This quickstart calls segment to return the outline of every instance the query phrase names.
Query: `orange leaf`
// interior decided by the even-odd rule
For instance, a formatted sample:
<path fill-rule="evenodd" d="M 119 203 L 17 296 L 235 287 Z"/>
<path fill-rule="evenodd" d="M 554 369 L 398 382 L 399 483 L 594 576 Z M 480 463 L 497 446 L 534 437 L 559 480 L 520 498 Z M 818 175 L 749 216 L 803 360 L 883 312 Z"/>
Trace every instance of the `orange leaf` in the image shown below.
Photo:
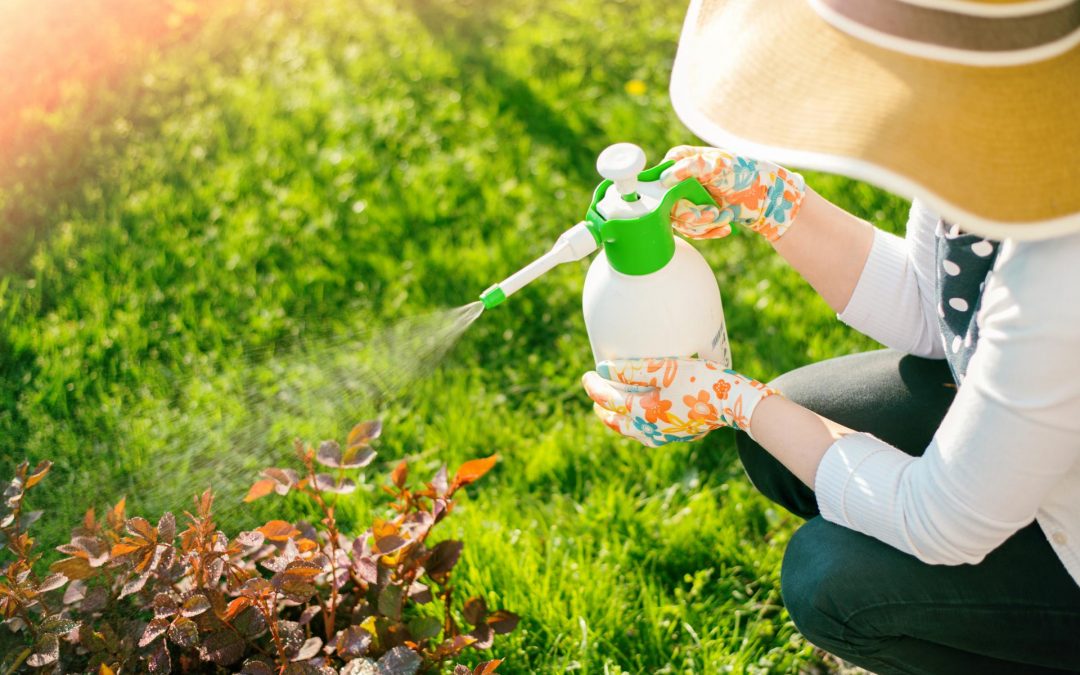
<path fill-rule="evenodd" d="M 451 654 L 457 653 L 477 641 L 477 639 L 470 635 L 456 635 L 448 643 L 444 643 L 443 646 L 449 650 Z"/>
<path fill-rule="evenodd" d="M 399 529 L 397 525 L 391 521 L 385 521 L 379 518 L 375 518 L 372 527 L 372 532 L 376 540 L 384 538 L 398 533 Z"/>
<path fill-rule="evenodd" d="M 474 672 L 477 675 L 489 675 L 494 672 L 502 662 L 504 659 L 496 659 L 483 663 L 479 664 Z"/>
<path fill-rule="evenodd" d="M 95 574 L 95 570 L 90 565 L 86 559 L 79 557 L 69 557 L 58 561 L 52 564 L 49 569 L 53 572 L 62 574 L 69 579 L 73 580 L 89 578 Z"/>
<path fill-rule="evenodd" d="M 98 675 L 115 675 L 115 671 L 110 667 L 103 662 L 99 667 L 99 671 Z"/>
<path fill-rule="evenodd" d="M 276 483 L 271 479 L 263 479 L 254 483 L 243 500 L 245 503 L 253 501 L 267 495 L 273 491 Z"/>
<path fill-rule="evenodd" d="M 284 577 L 295 576 L 305 578 L 309 578 L 318 575 L 321 571 L 321 567 L 317 566 L 307 567 L 309 566 L 297 566 L 287 568 L 283 573 Z"/>
<path fill-rule="evenodd" d="M 272 541 L 285 541 L 299 534 L 299 530 L 295 528 L 292 524 L 281 520 L 272 520 L 267 523 L 258 529 L 266 538 Z"/>
<path fill-rule="evenodd" d="M 234 618 L 242 611 L 252 604 L 249 598 L 241 596 L 236 598 L 229 603 L 224 614 L 223 618 L 228 621 Z"/>
<path fill-rule="evenodd" d="M 214 497 L 210 488 L 208 488 L 194 501 L 197 505 L 199 515 L 203 518 L 210 518 L 212 507 Z"/>
<path fill-rule="evenodd" d="M 406 460 L 402 460 L 393 471 L 391 475 L 392 482 L 400 489 L 404 486 L 408 472 L 408 468 Z"/>
<path fill-rule="evenodd" d="M 149 542 L 155 542 L 157 537 L 156 529 L 144 518 L 137 516 L 129 519 L 126 524 L 128 530 L 132 534 Z"/>
<path fill-rule="evenodd" d="M 51 468 L 53 462 L 45 460 L 38 464 L 26 479 L 25 488 L 28 489 L 32 487 L 42 480 Z"/>
<path fill-rule="evenodd" d="M 376 420 L 358 423 L 349 433 L 347 439 L 347 446 L 350 447 L 361 445 L 367 445 L 381 434 L 382 427 L 381 422 Z"/>
<path fill-rule="evenodd" d="M 125 509 L 126 497 L 122 497 L 116 505 L 111 509 L 107 515 L 107 523 L 110 528 L 117 531 L 121 529 L 126 520 L 125 515 Z"/>
<path fill-rule="evenodd" d="M 495 464 L 498 459 L 498 454 L 486 458 L 476 459 L 465 462 L 458 470 L 454 479 L 454 485 L 457 487 L 465 486 L 477 480 L 487 473 Z"/>
<path fill-rule="evenodd" d="M 114 545 L 111 551 L 111 557 L 117 557 L 129 554 L 136 551 L 140 550 L 142 546 L 130 543 L 130 540 L 125 540 Z"/>

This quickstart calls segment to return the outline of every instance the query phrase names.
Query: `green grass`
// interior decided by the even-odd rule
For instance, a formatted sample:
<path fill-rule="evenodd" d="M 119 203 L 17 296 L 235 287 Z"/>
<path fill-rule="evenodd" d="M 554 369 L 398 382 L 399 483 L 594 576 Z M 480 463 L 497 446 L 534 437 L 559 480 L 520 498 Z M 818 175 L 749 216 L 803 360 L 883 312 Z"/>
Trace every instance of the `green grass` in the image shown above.
<path fill-rule="evenodd" d="M 545 250 L 557 234 L 580 218 L 595 182 L 594 156 L 611 141 L 634 140 L 657 160 L 670 145 L 694 141 L 670 111 L 665 89 L 683 9 L 679 3 L 596 0 L 292 0 L 253 0 L 214 19 L 185 43 L 145 57 L 136 71 L 92 91 L 70 89 L 58 110 L 27 115 L 28 151 L 0 160 L 0 444 L 5 472 L 23 456 L 57 462 L 34 506 L 48 509 L 38 535 L 45 546 L 58 544 L 88 505 L 100 508 L 125 493 L 133 513 L 185 508 L 185 496 L 213 483 L 230 529 L 270 516 L 302 517 L 301 505 L 267 500 L 243 509 L 238 500 L 261 466 L 289 457 L 288 437 L 341 437 L 351 421 L 378 413 L 388 426 L 367 486 L 339 507 L 349 522 L 360 522 L 379 501 L 373 485 L 398 458 L 411 457 L 418 472 L 498 451 L 503 459 L 447 523 L 447 532 L 467 541 L 458 585 L 525 616 L 521 629 L 495 644 L 505 673 L 791 672 L 821 665 L 780 606 L 779 567 L 784 545 L 799 523 L 753 491 L 737 466 L 730 432 L 717 432 L 701 443 L 649 450 L 618 439 L 595 420 L 577 379 L 592 364 L 578 304 L 585 264 L 561 267 L 478 321 L 437 369 L 430 362 L 400 366 L 416 375 L 408 386 L 364 394 L 363 373 L 390 377 L 399 363 L 366 364 L 348 340 L 385 336 L 381 326 L 472 301 L 479 291 Z M 700 245 L 720 279 L 737 368 L 764 380 L 806 363 L 873 346 L 840 324 L 822 301 L 758 239 L 744 235 Z M 899 227 L 907 210 L 904 201 L 846 179 L 810 174 L 809 183 L 826 197 L 890 230 Z M 645 95 L 629 95 L 625 84 L 636 78 L 648 86 Z M 319 349 L 326 335 L 345 342 L 342 348 Z"/>

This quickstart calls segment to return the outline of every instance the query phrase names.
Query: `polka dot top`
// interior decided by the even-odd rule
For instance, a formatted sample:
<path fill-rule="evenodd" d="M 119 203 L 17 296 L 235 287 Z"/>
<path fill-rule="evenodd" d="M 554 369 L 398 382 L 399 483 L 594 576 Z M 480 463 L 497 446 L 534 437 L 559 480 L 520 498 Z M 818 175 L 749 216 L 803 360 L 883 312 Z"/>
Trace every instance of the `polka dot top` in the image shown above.
<path fill-rule="evenodd" d="M 937 239 L 936 260 L 938 307 L 942 345 L 955 381 L 961 384 L 978 340 L 979 330 L 978 314 L 984 289 L 998 252 L 999 243 L 979 236 L 961 233 L 959 225 L 940 220 L 935 232 Z"/>

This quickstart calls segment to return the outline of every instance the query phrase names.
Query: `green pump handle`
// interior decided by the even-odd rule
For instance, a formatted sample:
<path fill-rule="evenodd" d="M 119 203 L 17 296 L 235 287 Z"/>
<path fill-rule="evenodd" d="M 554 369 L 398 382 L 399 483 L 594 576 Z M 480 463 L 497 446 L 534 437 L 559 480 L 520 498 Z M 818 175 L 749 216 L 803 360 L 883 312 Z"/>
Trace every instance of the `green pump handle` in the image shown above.
<path fill-rule="evenodd" d="M 674 255 L 675 245 L 670 216 L 672 208 L 680 199 L 686 199 L 698 206 L 719 205 L 695 177 L 689 177 L 669 188 L 656 209 L 637 218 L 629 219 L 606 219 L 598 212 L 598 205 L 614 181 L 604 180 L 596 188 L 585 218 L 588 227 L 605 252 L 609 263 L 616 271 L 629 275 L 644 275 L 652 273 L 664 267 Z M 638 176 L 639 183 L 659 181 L 661 174 L 675 162 L 667 161 L 641 172 Z"/>

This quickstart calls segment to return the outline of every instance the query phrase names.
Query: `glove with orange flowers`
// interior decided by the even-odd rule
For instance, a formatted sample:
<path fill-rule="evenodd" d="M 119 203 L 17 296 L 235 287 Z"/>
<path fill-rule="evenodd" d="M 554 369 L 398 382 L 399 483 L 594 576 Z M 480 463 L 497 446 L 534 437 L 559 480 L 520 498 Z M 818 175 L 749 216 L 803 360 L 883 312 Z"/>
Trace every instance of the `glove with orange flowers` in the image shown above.
<path fill-rule="evenodd" d="M 662 185 L 670 187 L 689 177 L 694 177 L 704 186 L 719 206 L 698 206 L 681 199 L 672 210 L 672 225 L 677 232 L 690 239 L 713 239 L 728 236 L 733 224 L 755 231 L 771 242 L 778 240 L 787 230 L 796 216 L 806 191 L 805 182 L 800 175 L 768 162 L 737 155 L 716 148 L 706 147 L 678 146 L 668 152 L 664 161 L 674 160 L 674 164 L 663 172 L 660 179 Z"/>
<path fill-rule="evenodd" d="M 583 376 L 583 385 L 594 404 L 594 411 L 608 427 L 647 446 L 658 447 L 671 442 L 697 440 L 712 430 L 726 426 L 750 432 L 750 422 L 755 408 L 762 399 L 780 393 L 754 380 L 707 360 L 666 358 L 601 362 L 596 370 Z"/>

